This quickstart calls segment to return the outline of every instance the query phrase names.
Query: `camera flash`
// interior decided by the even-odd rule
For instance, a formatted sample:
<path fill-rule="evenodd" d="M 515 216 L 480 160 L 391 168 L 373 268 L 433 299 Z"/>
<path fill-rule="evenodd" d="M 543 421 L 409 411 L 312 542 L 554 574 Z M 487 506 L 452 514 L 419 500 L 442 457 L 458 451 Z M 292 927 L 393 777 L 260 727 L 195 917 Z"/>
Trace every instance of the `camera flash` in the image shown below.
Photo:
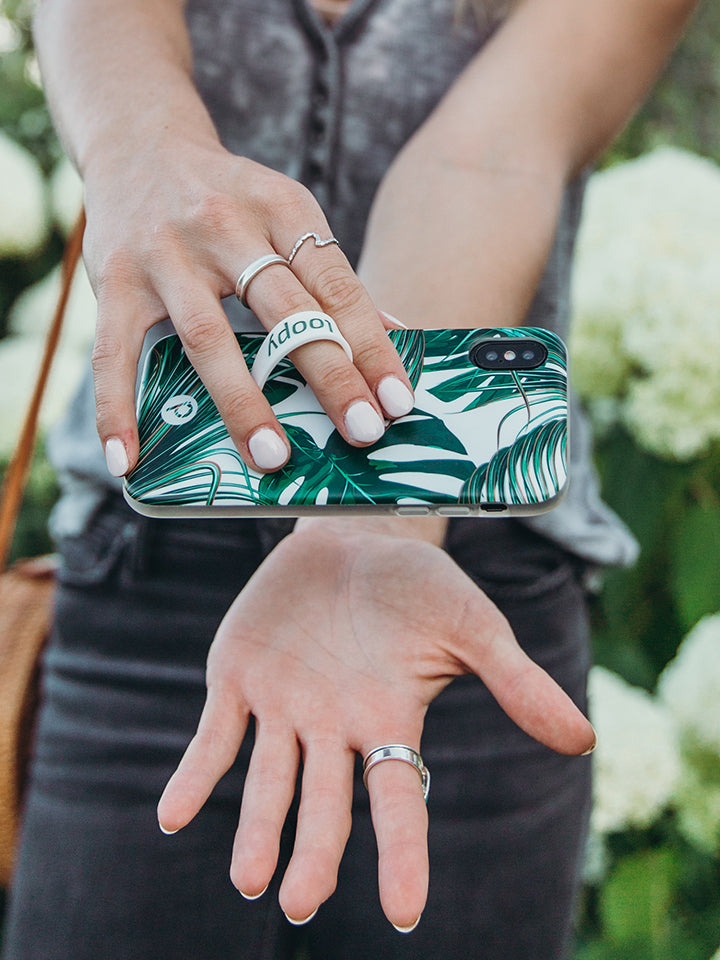
<path fill-rule="evenodd" d="M 512 350 L 506 350 L 503 355 L 505 360 L 510 361 L 514 360 L 516 357 L 516 353 Z"/>

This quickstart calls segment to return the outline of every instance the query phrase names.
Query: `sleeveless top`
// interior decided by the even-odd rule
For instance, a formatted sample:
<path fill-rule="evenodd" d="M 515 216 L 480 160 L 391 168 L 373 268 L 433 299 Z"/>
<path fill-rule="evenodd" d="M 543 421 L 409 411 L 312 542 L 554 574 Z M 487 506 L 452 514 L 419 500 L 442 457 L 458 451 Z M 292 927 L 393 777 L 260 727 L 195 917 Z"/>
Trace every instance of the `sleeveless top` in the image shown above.
<path fill-rule="evenodd" d="M 455 0 L 353 0 L 335 23 L 327 24 L 308 0 L 188 0 L 186 15 L 194 50 L 195 81 L 224 145 L 231 151 L 272 167 L 304 183 L 314 193 L 351 264 L 358 263 L 368 212 L 379 182 L 395 155 L 422 122 L 497 26 L 491 17 L 455 17 Z M 634 561 L 638 547 L 628 530 L 601 500 L 591 461 L 591 441 L 588 424 L 575 397 L 571 403 L 569 489 L 561 505 L 546 514 L 521 521 L 586 561 L 604 564 L 626 564 Z M 51 523 L 56 536 L 79 532 L 109 489 L 120 489 L 120 482 L 108 475 L 95 429 L 92 383 L 89 371 L 67 415 L 49 438 L 49 454 L 60 476 L 63 493 Z M 567 187 L 553 248 L 525 323 L 552 329 L 566 340 L 569 326 L 569 287 L 573 245 L 581 210 L 583 183 L 583 177 Z M 232 325 L 246 329 L 255 321 L 233 296 L 223 301 Z M 480 537 L 483 519 L 451 523 L 475 523 Z"/>

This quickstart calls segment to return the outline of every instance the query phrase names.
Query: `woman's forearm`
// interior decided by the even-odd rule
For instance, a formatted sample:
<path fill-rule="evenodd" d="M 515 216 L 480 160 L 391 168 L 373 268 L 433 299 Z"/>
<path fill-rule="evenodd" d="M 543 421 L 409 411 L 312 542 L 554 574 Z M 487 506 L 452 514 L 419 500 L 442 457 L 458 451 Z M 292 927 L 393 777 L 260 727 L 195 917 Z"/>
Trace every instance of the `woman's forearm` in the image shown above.
<path fill-rule="evenodd" d="M 565 185 L 612 140 L 639 104 L 675 44 L 698 0 L 524 0 L 474 59 L 391 165 L 374 203 L 358 273 L 378 304 L 410 326 L 511 326 L 523 323 L 543 272 L 554 238 Z"/>
<path fill-rule="evenodd" d="M 524 0 L 463 73 L 419 134 L 436 153 L 454 164 L 479 169 L 502 167 L 535 173 L 560 167 L 566 179 L 572 178 L 610 143 L 648 92 L 680 36 L 699 0 Z"/>
<path fill-rule="evenodd" d="M 193 84 L 190 46 L 182 0 L 40 0 L 34 19 L 34 36 L 51 110 L 66 149 L 84 176 L 92 170 L 95 159 L 103 165 L 114 159 L 122 163 L 141 147 L 181 130 L 185 138 L 217 140 L 212 122 Z"/>

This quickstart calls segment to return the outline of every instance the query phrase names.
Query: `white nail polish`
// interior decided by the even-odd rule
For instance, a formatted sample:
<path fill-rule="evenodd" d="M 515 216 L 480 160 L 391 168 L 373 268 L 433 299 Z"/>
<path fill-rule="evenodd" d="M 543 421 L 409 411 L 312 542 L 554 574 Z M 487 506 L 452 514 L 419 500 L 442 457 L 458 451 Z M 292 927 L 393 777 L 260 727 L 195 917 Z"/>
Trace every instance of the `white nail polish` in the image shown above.
<path fill-rule="evenodd" d="M 269 882 L 264 889 L 257 894 L 253 895 L 246 894 L 243 890 L 238 890 L 245 900 L 252 901 L 259 899 L 267 890 L 269 886 Z"/>
<path fill-rule="evenodd" d="M 276 432 L 269 428 L 260 428 L 249 438 L 248 447 L 255 463 L 260 469 L 271 470 L 276 469 L 283 465 L 287 459 L 288 453 L 287 448 Z"/>
<path fill-rule="evenodd" d="M 583 756 L 587 756 L 593 753 L 596 748 L 597 744 L 597 734 L 593 727 L 594 741 L 590 747 L 580 755 Z"/>
<path fill-rule="evenodd" d="M 394 418 L 406 415 L 414 408 L 414 398 L 410 390 L 396 376 L 386 376 L 379 384 L 377 390 L 378 399 L 387 415 Z"/>
<path fill-rule="evenodd" d="M 306 924 L 310 922 L 318 912 L 318 907 L 306 918 L 301 920 L 297 920 L 290 917 L 286 914 L 285 915 L 288 922 L 294 926 L 301 926 Z"/>
<path fill-rule="evenodd" d="M 406 325 L 390 314 L 385 311 L 380 311 L 387 320 L 394 324 L 398 327 L 404 329 L 409 329 Z"/>
<path fill-rule="evenodd" d="M 124 445 L 120 439 L 116 437 L 111 437 L 106 441 L 105 448 L 105 456 L 107 468 L 110 474 L 115 477 L 122 477 L 128 472 L 129 464 L 128 457 Z"/>
<path fill-rule="evenodd" d="M 174 835 L 174 834 L 178 833 L 180 828 L 178 828 L 174 830 L 168 830 L 163 827 L 162 824 L 158 824 L 160 829 L 162 833 L 168 836 Z"/>
<path fill-rule="evenodd" d="M 353 440 L 363 443 L 371 443 L 380 439 L 384 433 L 385 427 L 383 422 L 371 404 L 366 401 L 357 401 L 348 408 L 345 415 L 345 426 L 348 433 Z"/>
<path fill-rule="evenodd" d="M 413 931 L 418 925 L 420 921 L 421 917 L 418 917 L 416 921 L 411 925 L 406 927 L 402 927 L 394 924 L 392 924 L 395 929 L 399 932 L 405 934 Z"/>

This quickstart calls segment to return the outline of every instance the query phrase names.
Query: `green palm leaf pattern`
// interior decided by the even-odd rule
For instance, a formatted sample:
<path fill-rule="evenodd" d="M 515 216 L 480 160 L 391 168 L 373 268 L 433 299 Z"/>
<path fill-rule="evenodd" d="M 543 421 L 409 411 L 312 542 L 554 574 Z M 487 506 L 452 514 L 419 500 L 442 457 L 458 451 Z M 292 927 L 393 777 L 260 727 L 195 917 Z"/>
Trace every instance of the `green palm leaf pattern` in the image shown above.
<path fill-rule="evenodd" d="M 461 503 L 501 503 L 524 504 L 541 503 L 557 495 L 566 481 L 567 429 L 563 420 L 548 420 L 524 434 L 513 444 L 500 450 L 490 461 L 475 471 L 464 486 L 460 499 Z"/>
<path fill-rule="evenodd" d="M 416 411 L 389 429 L 380 441 L 368 448 L 360 449 L 349 446 L 336 430 L 321 449 L 306 430 L 286 422 L 282 422 L 293 447 L 293 457 L 285 468 L 262 478 L 259 490 L 263 502 L 290 505 L 321 503 L 366 504 L 393 504 L 399 501 L 418 503 L 457 503 L 457 492 L 472 473 L 473 465 L 467 458 L 465 449 L 441 419 L 426 413 Z M 396 458 L 403 448 L 413 454 L 411 461 Z M 417 477 L 414 482 L 407 480 L 408 474 Z"/>
<path fill-rule="evenodd" d="M 292 457 L 284 469 L 264 476 L 245 467 L 206 390 L 194 372 L 177 337 L 168 337 L 157 343 L 148 356 L 138 408 L 141 449 L 138 464 L 125 483 L 128 496 L 149 505 L 183 505 L 183 509 L 211 505 L 263 507 L 272 505 L 347 504 L 537 503 L 555 495 L 564 482 L 566 447 L 566 360 L 564 344 L 553 334 L 538 328 L 468 330 L 392 330 L 387 333 L 397 348 L 416 392 L 416 407 L 409 415 L 392 422 L 379 442 L 363 450 L 349 446 L 331 425 L 305 381 L 287 358 L 274 369 L 264 390 L 291 442 Z M 480 371 L 469 359 L 468 350 L 479 340 L 498 336 L 532 337 L 543 342 L 548 350 L 547 362 L 532 371 Z M 262 335 L 237 334 L 249 367 L 262 341 Z M 167 405 L 182 412 L 184 403 L 197 405 L 187 421 L 167 422 Z"/>

